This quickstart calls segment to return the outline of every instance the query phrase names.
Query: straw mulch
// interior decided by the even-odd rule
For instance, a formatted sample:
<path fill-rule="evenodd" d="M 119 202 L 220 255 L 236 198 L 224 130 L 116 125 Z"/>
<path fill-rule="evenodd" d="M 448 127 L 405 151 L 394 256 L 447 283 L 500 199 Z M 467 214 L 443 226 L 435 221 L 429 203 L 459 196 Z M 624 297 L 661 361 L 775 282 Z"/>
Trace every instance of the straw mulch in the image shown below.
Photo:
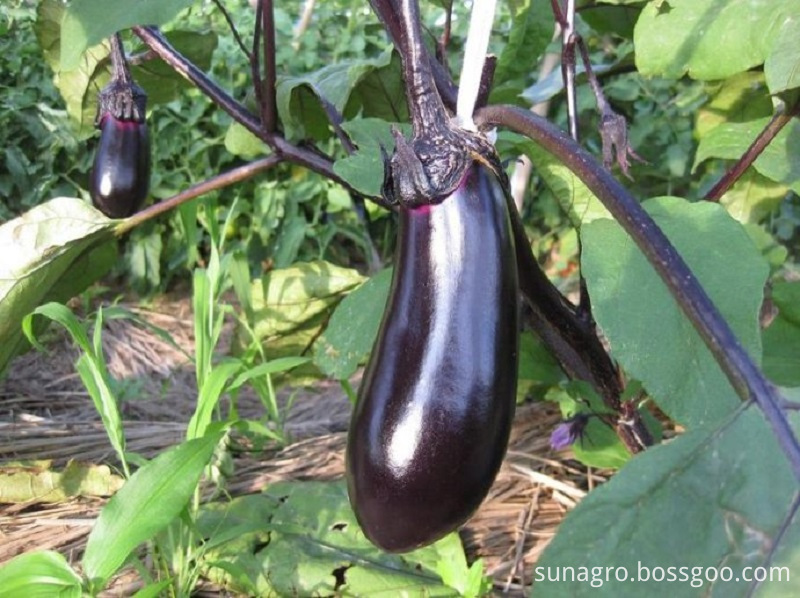
<path fill-rule="evenodd" d="M 532 567 L 567 512 L 594 486 L 604 481 L 608 472 L 593 472 L 569 459 L 569 453 L 555 453 L 548 447 L 548 436 L 561 417 L 552 404 L 536 403 L 519 407 L 506 460 L 488 498 L 461 533 L 470 561 L 482 557 L 499 593 L 520 596 L 530 587 Z M 56 468 L 71 460 L 113 463 L 113 453 L 90 400 L 73 369 L 78 353 L 59 332 L 51 333 L 49 354 L 31 352 L 16 359 L 0 386 L 0 462 L 51 458 Z M 126 383 L 123 409 L 128 450 L 150 457 L 181 441 L 193 409 L 196 392 L 193 371 L 183 353 L 154 334 L 125 320 L 108 321 L 103 336 L 110 372 Z M 285 425 L 294 442 L 286 448 L 258 459 L 252 456 L 237 457 L 229 488 L 232 495 L 258 492 L 270 483 L 281 480 L 329 480 L 343 477 L 345 434 L 351 406 L 337 384 L 323 382 L 296 394 Z M 71 562 L 79 560 L 88 533 L 106 499 L 80 498 L 57 504 L 0 504 L 0 563 L 26 551 L 49 549 L 61 551 Z M 184 299 L 171 299 L 146 311 L 129 308 L 169 332 L 179 346 L 190 353 L 193 345 L 190 303 Z M 259 417 L 262 408 L 255 397 L 243 393 L 237 404 L 242 417 Z M 135 577 L 129 573 L 117 580 L 112 595 L 128 595 L 137 585 Z M 215 595 L 213 587 L 203 587 L 203 595 Z"/>

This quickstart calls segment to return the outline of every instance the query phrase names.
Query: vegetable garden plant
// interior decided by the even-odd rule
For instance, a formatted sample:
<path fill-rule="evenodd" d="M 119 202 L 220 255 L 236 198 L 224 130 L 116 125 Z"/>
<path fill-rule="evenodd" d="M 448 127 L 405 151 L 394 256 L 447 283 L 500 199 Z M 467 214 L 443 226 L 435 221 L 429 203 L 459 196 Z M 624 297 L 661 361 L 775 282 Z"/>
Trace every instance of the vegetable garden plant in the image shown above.
<path fill-rule="evenodd" d="M 555 582 L 528 572 L 533 595 L 795 595 L 800 587 L 800 446 L 796 413 L 800 403 L 800 297 L 792 216 L 800 193 L 800 6 L 796 0 L 517 0 L 499 6 L 488 58 L 472 28 L 461 58 L 469 11 L 445 1 L 385 0 L 346 4 L 347 25 L 364 31 L 357 48 L 336 49 L 329 64 L 302 64 L 288 47 L 288 8 L 261 0 L 251 9 L 244 2 L 40 0 L 35 4 L 37 39 L 80 138 L 102 129 L 87 189 L 43 202 L 0 226 L 0 370 L 37 338 L 49 320 L 64 326 L 82 351 L 76 368 L 103 422 L 125 483 L 101 511 L 77 568 L 54 551 L 27 552 L 0 568 L 3 595 L 98 595 L 124 565 L 134 566 L 145 584 L 137 595 L 190 595 L 201 575 L 252 595 L 484 595 L 492 590 L 479 561 L 468 566 L 455 531 L 484 499 L 505 452 L 516 400 L 531 395 L 559 402 L 565 417 L 551 439 L 588 465 L 619 469 L 569 513 L 537 564 L 542 567 L 605 568 L 600 588 L 587 577 Z M 64 305 L 114 268 L 120 239 L 130 239 L 125 251 L 158 269 L 163 234 L 152 223 L 169 218 L 192 274 L 198 399 L 184 442 L 151 460 L 127 452 L 117 387 L 107 368 L 101 345 L 103 319 L 131 316 L 111 305 L 82 321 Z M 221 462 L 237 434 L 285 443 L 273 376 L 296 381 L 320 374 L 340 380 L 355 404 L 347 451 L 347 483 L 275 483 L 261 495 L 222 500 Z M 190 94 L 206 113 L 192 123 L 223 122 L 226 171 L 173 189 L 147 146 L 167 132 L 146 124 Z M 652 568 L 763 567 L 784 572 L 781 580 L 704 579 L 703 585 L 620 579 L 606 572 L 641 565 Z M 201 15 L 224 23 L 241 62 L 224 86 L 208 70 L 216 34 L 183 28 L 185 19 L 202 4 Z M 270 184 L 283 211 L 274 239 L 257 229 L 275 215 L 228 189 Z M 269 305 L 270 293 L 296 283 L 323 307 L 283 313 Z M 235 410 L 237 391 L 250 384 L 265 406 L 262 422 L 242 421 Z M 237 320 L 238 353 L 218 359 L 215 352 L 226 314 Z M 311 223 L 335 227 L 316 255 L 301 254 Z M 508 176 L 522 155 L 533 164 L 534 180 L 512 194 Z M 549 278 L 541 265 L 558 250 L 568 253 L 563 275 Z M 331 33 L 322 17 L 292 41 L 294 50 L 315 31 Z M 492 23 L 494 8 L 475 1 L 474 22 Z M 258 561 L 244 554 L 253 538 L 268 538 Z M 380 250 L 390 252 L 396 231 L 393 272 L 382 268 Z M 356 394 L 348 381 L 363 362 L 367 372 Z M 336 248 L 333 238 L 348 238 L 361 258 Z M 529 109 L 551 100 L 554 122 Z M 666 141 L 645 126 L 662 114 Z M 544 67 L 548 53 L 559 55 L 561 67 L 549 75 Z M 291 199 L 293 187 L 313 195 L 314 205 Z M 221 300 L 231 286 L 238 298 L 236 310 Z M 148 188 L 161 200 L 140 209 Z M 663 425 L 677 432 L 661 442 Z"/>

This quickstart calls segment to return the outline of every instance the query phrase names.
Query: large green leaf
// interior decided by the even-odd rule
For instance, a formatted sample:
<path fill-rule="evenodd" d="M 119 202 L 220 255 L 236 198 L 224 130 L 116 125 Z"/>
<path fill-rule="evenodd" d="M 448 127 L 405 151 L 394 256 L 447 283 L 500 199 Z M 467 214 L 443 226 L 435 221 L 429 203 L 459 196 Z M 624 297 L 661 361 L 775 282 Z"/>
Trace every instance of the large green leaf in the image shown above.
<path fill-rule="evenodd" d="M 643 9 L 634 31 L 634 44 L 636 48 L 636 63 L 640 73 L 647 77 L 661 76 L 671 78 L 679 78 L 687 72 L 691 78 L 706 80 L 722 79 L 762 64 L 768 56 L 785 20 L 792 15 L 798 15 L 800 8 L 795 0 L 665 0 L 649 2 Z"/>
<path fill-rule="evenodd" d="M 374 118 L 352 120 L 343 124 L 343 128 L 358 149 L 354 154 L 338 160 L 334 163 L 334 172 L 343 178 L 356 189 L 367 196 L 380 196 L 384 170 L 383 159 L 380 148 L 383 147 L 387 155 L 391 156 L 394 149 L 395 143 L 391 131 L 392 127 L 396 127 L 405 134 L 410 133 L 410 127 Z"/>
<path fill-rule="evenodd" d="M 0 254 L 4 256 L 0 263 L 0 373 L 11 358 L 25 346 L 21 325 L 23 318 L 38 306 L 48 301 L 65 301 L 83 290 L 106 273 L 115 262 L 116 248 L 112 242 L 114 227 L 117 222 L 109 219 L 91 206 L 76 198 L 57 198 L 36 207 L 19 217 L 0 226 Z"/>
<path fill-rule="evenodd" d="M 278 110 L 285 134 L 288 138 L 297 139 L 309 136 L 317 138 L 328 137 L 329 119 L 320 100 L 328 102 L 342 115 L 355 86 L 374 70 L 390 65 L 393 51 L 389 48 L 377 58 L 343 61 L 328 65 L 314 72 L 298 76 L 289 76 L 279 79 L 276 92 Z"/>
<path fill-rule="evenodd" d="M 61 554 L 50 551 L 24 553 L 0 567 L 0 586 L 3 596 L 10 598 L 51 598 L 55 596 L 59 598 L 79 598 L 82 594 L 81 579 L 78 575 L 69 565 Z"/>
<path fill-rule="evenodd" d="M 183 9 L 193 4 L 194 0 L 138 0 L 134 2 L 109 2 L 105 0 L 72 0 L 67 7 L 62 24 L 60 70 L 71 70 L 77 67 L 82 53 L 88 48 L 99 43 L 116 32 L 137 25 L 161 25 L 170 21 Z"/>
<path fill-rule="evenodd" d="M 763 334 L 764 352 L 763 365 L 764 373 L 774 382 L 783 386 L 800 386 L 800 282 L 778 282 L 773 285 L 771 296 L 773 302 L 779 313 Z"/>
<path fill-rule="evenodd" d="M 240 322 L 235 331 L 234 348 L 236 352 L 244 350 L 254 341 L 262 344 L 266 360 L 303 354 L 308 350 L 319 335 L 333 309 L 346 293 L 366 280 L 357 271 L 340 267 L 324 261 L 297 264 L 287 268 L 273 270 L 251 285 L 249 299 L 253 312 L 252 320 L 247 327 Z M 292 371 L 292 380 L 302 380 L 304 376 L 319 376 L 319 371 L 310 364 Z"/>
<path fill-rule="evenodd" d="M 712 96 L 711 100 L 697 111 L 695 130 L 697 138 L 701 138 L 720 124 L 735 122 L 746 122 L 773 115 L 772 101 L 765 83 L 763 72 L 747 71 L 718 82 L 706 84 L 707 92 Z"/>
<path fill-rule="evenodd" d="M 800 193 L 800 122 L 794 120 L 780 131 L 752 164 L 759 173 L 775 182 L 791 187 L 794 191 Z M 725 123 L 714 128 L 701 139 L 695 158 L 695 168 L 704 161 L 710 158 L 737 159 L 743 154 L 757 136 L 769 122 L 769 117 L 742 123 Z"/>
<path fill-rule="evenodd" d="M 758 596 L 793 595 L 800 593 L 800 579 L 794 574 L 800 564 L 797 547 L 800 523 L 795 515 L 799 487 L 771 431 L 758 409 L 752 405 L 738 410 L 714 428 L 698 429 L 637 456 L 607 483 L 591 492 L 566 518 L 534 569 L 533 596 L 604 596 L 623 597 L 658 596 L 681 597 L 718 596 L 726 598 L 749 596 L 754 585 L 742 576 L 757 574 L 751 567 L 776 567 L 787 567 L 759 587 Z M 715 573 L 731 580 L 715 579 Z M 783 582 L 776 581 L 779 573 L 783 574 Z"/>
<path fill-rule="evenodd" d="M 443 584 L 436 572 L 438 563 L 443 560 L 456 562 L 459 555 L 463 560 L 463 550 L 457 535 L 452 534 L 432 546 L 402 555 L 387 554 L 374 547 L 359 528 L 349 504 L 345 482 L 283 482 L 271 485 L 264 494 L 241 497 L 226 505 L 212 505 L 199 518 L 198 527 L 214 548 L 206 554 L 204 562 L 208 577 L 237 591 L 252 595 L 305 596 L 312 595 L 393 596 L 401 595 L 452 596 L 457 592 Z"/>
<path fill-rule="evenodd" d="M 55 73 L 54 81 L 66 104 L 68 113 L 77 125 L 77 134 L 83 138 L 91 136 L 95 130 L 94 121 L 97 108 L 97 92 L 110 81 L 109 47 L 101 42 L 83 51 L 74 68 L 61 69 L 61 26 L 66 6 L 59 0 L 42 0 L 37 9 L 36 34 L 46 60 Z M 132 67 L 132 74 L 135 80 L 148 94 L 149 105 L 168 102 L 176 98 L 181 91 L 191 85 L 178 73 L 158 58 Z M 212 32 L 173 31 L 166 33 L 167 39 L 177 50 L 201 69 L 208 69 L 217 43 L 217 35 Z"/>
<path fill-rule="evenodd" d="M 392 269 L 388 268 L 375 275 L 343 299 L 332 316 L 325 331 L 315 344 L 314 363 L 328 376 L 339 379 L 349 378 L 368 354 L 375 340 L 387 300 L 392 276 Z"/>
<path fill-rule="evenodd" d="M 497 147 L 505 156 L 510 151 L 518 155 L 523 153 L 529 157 L 536 171 L 542 178 L 569 217 L 574 226 L 579 227 L 598 218 L 611 219 L 610 213 L 585 184 L 570 170 L 558 161 L 553 155 L 534 143 L 517 134 L 509 133 L 501 133 L 498 137 Z"/>
<path fill-rule="evenodd" d="M 764 67 L 767 83 L 772 94 L 776 94 L 780 92 L 795 88 L 800 86 L 800 43 L 800 10 L 795 10 L 793 15 L 786 18 L 782 25 L 779 33 L 770 53 L 766 59 Z"/>
<path fill-rule="evenodd" d="M 70 498 L 81 496 L 109 496 L 116 492 L 122 484 L 122 477 L 112 473 L 107 465 L 86 464 L 70 461 L 62 471 L 53 470 L 51 461 L 40 462 L 16 464 L 10 463 L 0 467 L 0 503 L 28 503 L 45 502 L 52 503 L 63 502 Z"/>
<path fill-rule="evenodd" d="M 544 2 L 533 0 L 528 0 L 520 4 L 513 18 L 513 24 L 507 42 L 498 57 L 494 80 L 496 84 L 502 84 L 509 80 L 531 73 L 536 67 L 537 61 L 553 38 L 554 19 L 551 6 Z"/>
<path fill-rule="evenodd" d="M 783 200 L 789 190 L 787 186 L 775 182 L 761 175 L 754 169 L 748 169 L 720 199 L 720 204 L 725 206 L 731 216 L 743 223 L 757 223 L 761 221 L 775 209 Z"/>
<path fill-rule="evenodd" d="M 109 578 L 115 573 L 137 546 L 151 538 L 175 519 L 185 507 L 193 494 L 201 475 L 223 433 L 217 432 L 181 444 L 161 454 L 137 471 L 104 507 L 88 539 L 82 562 L 85 574 L 96 589 L 104 587 Z"/>
<path fill-rule="evenodd" d="M 738 405 L 739 399 L 702 340 L 645 258 L 618 224 L 609 220 L 597 220 L 584 226 L 581 232 L 583 247 L 582 264 L 597 321 L 610 341 L 612 353 L 629 375 L 639 380 L 667 414 L 688 427 L 719 420 Z M 689 203 L 682 199 L 665 197 L 646 201 L 645 208 L 674 244 L 753 359 L 759 363 L 761 355 L 758 319 L 768 267 L 742 226 L 731 218 L 720 205 L 708 203 Z"/>

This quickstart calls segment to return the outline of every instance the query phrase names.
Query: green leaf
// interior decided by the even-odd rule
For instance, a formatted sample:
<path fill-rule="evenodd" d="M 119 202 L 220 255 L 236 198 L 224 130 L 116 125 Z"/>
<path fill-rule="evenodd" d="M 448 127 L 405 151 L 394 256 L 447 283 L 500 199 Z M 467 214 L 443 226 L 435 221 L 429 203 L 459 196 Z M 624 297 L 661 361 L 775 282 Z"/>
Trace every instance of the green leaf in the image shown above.
<path fill-rule="evenodd" d="M 239 123 L 234 122 L 228 129 L 225 136 L 224 141 L 225 148 L 231 153 L 244 159 L 249 160 L 267 155 L 269 150 L 265 143 Z"/>
<path fill-rule="evenodd" d="M 11 359 L 25 346 L 21 325 L 24 317 L 39 305 L 48 301 L 65 301 L 86 288 L 109 270 L 115 259 L 115 245 L 111 243 L 116 222 L 109 219 L 89 205 L 77 198 L 57 198 L 35 207 L 20 217 L 0 225 L 0 252 L 4 257 L 0 262 L 0 373 Z"/>
<path fill-rule="evenodd" d="M 103 42 L 88 48 L 73 69 L 60 69 L 61 35 L 61 25 L 66 7 L 60 0 L 42 0 L 37 10 L 36 35 L 47 62 L 55 72 L 54 81 L 66 103 L 68 113 L 77 125 L 77 135 L 81 138 L 87 138 L 95 133 L 94 119 L 97 111 L 97 92 L 110 81 L 109 46 Z M 149 105 L 169 102 L 176 98 L 180 91 L 191 86 L 182 76 L 160 59 L 154 59 L 130 68 L 135 81 L 147 92 Z M 217 36 L 214 32 L 171 31 L 164 34 L 174 48 L 201 69 L 206 70 L 210 67 L 212 55 L 217 45 Z"/>
<path fill-rule="evenodd" d="M 764 347 L 763 369 L 765 374 L 775 383 L 784 386 L 800 386 L 800 317 L 800 282 L 777 282 L 772 286 L 771 298 L 779 313 L 762 335 Z"/>
<path fill-rule="evenodd" d="M 249 381 L 255 378 L 259 378 L 280 372 L 289 370 L 309 362 L 309 358 L 303 357 L 286 357 L 277 359 L 257 365 L 239 374 L 229 387 L 230 392 L 237 389 Z"/>
<path fill-rule="evenodd" d="M 583 255 L 582 263 L 596 319 L 611 344 L 612 353 L 629 375 L 641 381 L 663 411 L 687 427 L 720 420 L 740 403 L 738 397 L 702 340 L 637 247 L 617 223 L 607 220 L 596 220 L 582 228 Z M 756 362 L 760 362 L 761 350 L 758 319 L 768 267 L 741 225 L 733 220 L 721 206 L 705 202 L 693 204 L 681 199 L 665 197 L 646 201 L 645 207 L 679 251 L 742 344 Z"/>
<path fill-rule="evenodd" d="M 182 91 L 193 88 L 192 84 L 185 79 L 173 68 L 160 59 L 154 59 L 131 67 L 131 72 L 134 79 L 147 93 L 149 106 L 170 102 L 179 97 Z M 211 67 L 213 54 L 217 47 L 218 41 L 217 34 L 210 31 L 189 31 L 173 30 L 164 34 L 171 45 L 181 54 L 201 70 L 207 70 Z M 96 90 L 89 90 L 94 102 Z"/>
<path fill-rule="evenodd" d="M 187 440 L 203 437 L 212 421 L 212 417 L 222 395 L 227 389 L 229 380 L 238 373 L 242 366 L 241 362 L 237 360 L 227 360 L 212 367 L 203 380 L 199 390 L 196 409 L 187 427 Z"/>
<path fill-rule="evenodd" d="M 738 409 L 716 428 L 697 429 L 636 456 L 607 483 L 592 491 L 563 521 L 556 536 L 546 549 L 533 572 L 535 595 L 554 596 L 674 597 L 706 595 L 732 597 L 749 596 L 753 585 L 740 579 L 745 567 L 797 566 L 798 525 L 793 509 L 799 488 L 791 470 L 762 414 L 753 405 Z M 783 570 L 783 581 L 760 586 L 758 595 L 771 596 L 777 591 L 794 596 L 800 591 L 800 581 Z M 731 582 L 705 580 L 706 568 L 730 567 Z M 653 573 L 666 578 L 671 568 L 678 583 L 653 582 Z M 560 581 L 547 581 L 548 573 L 551 580 L 561 573 Z M 571 567 L 573 574 L 560 568 Z"/>
<path fill-rule="evenodd" d="M 255 316 L 255 330 L 258 337 L 266 340 L 284 334 L 291 333 L 316 316 L 327 313 L 343 295 L 365 280 L 356 270 L 344 268 L 322 261 L 300 263 L 288 268 L 273 270 L 265 275 L 261 280 L 254 282 L 251 288 L 251 299 Z"/>
<path fill-rule="evenodd" d="M 438 563 L 444 559 L 454 559 L 463 549 L 456 534 L 452 534 L 432 546 L 402 555 L 387 554 L 374 547 L 360 530 L 350 507 L 345 482 L 282 482 L 271 485 L 264 494 L 240 497 L 225 505 L 210 505 L 198 520 L 198 528 L 214 548 L 205 555 L 204 568 L 211 579 L 234 590 L 254 595 L 302 595 L 396 596 L 401 595 L 452 596 L 457 592 L 443 584 L 436 573 Z"/>
<path fill-rule="evenodd" d="M 797 4 L 794 0 L 664 0 L 649 2 L 643 9 L 634 31 L 634 44 L 636 48 L 636 64 L 641 75 L 648 77 L 664 77 L 677 79 L 687 73 L 693 78 L 703 80 L 723 79 L 762 64 L 769 55 L 783 22 L 792 14 L 797 14 Z"/>
<path fill-rule="evenodd" d="M 713 95 L 712 100 L 698 110 L 695 127 L 696 137 L 701 138 L 720 124 L 736 122 L 746 122 L 773 115 L 772 101 L 765 83 L 763 72 L 747 71 L 733 76 L 720 82 L 706 84 L 709 94 Z"/>
<path fill-rule="evenodd" d="M 62 471 L 53 471 L 50 462 L 17 465 L 7 464 L 0 468 L 0 503 L 56 503 L 80 496 L 110 496 L 120 488 L 124 479 L 112 473 L 107 465 L 82 464 L 71 460 Z"/>
<path fill-rule="evenodd" d="M 0 587 L 4 596 L 8 598 L 51 598 L 55 596 L 62 598 L 79 598 L 82 594 L 81 579 L 78 575 L 69 565 L 61 554 L 49 550 L 39 552 L 31 552 L 20 555 L 0 567 Z"/>
<path fill-rule="evenodd" d="M 239 323 L 235 329 L 233 349 L 238 355 L 254 342 L 262 344 L 264 359 L 271 360 L 284 357 L 295 357 L 307 351 L 318 337 L 333 309 L 345 294 L 366 280 L 355 270 L 339 267 L 324 261 L 316 261 L 297 264 L 288 268 L 273 270 L 250 286 L 250 299 L 253 310 L 253 317 L 248 326 Z M 310 364 L 292 370 L 291 378 L 295 382 L 319 377 L 319 371 Z"/>
<path fill-rule="evenodd" d="M 408 108 L 402 74 L 402 66 L 398 52 L 393 52 L 389 64 L 369 71 L 354 88 L 345 111 L 349 115 L 357 114 L 364 118 L 375 118 L 395 122 L 405 122 L 408 118 Z"/>
<path fill-rule="evenodd" d="M 759 173 L 775 182 L 788 186 L 800 194 L 800 122 L 794 119 L 783 128 L 752 164 Z M 769 122 L 769 117 L 743 123 L 727 123 L 717 126 L 702 138 L 696 153 L 694 168 L 709 158 L 738 159 L 747 149 Z"/>
<path fill-rule="evenodd" d="M 794 14 L 787 16 L 781 27 L 770 53 L 766 59 L 764 67 L 767 83 L 771 93 L 773 94 L 800 87 L 800 46 L 797 42 L 800 38 L 800 10 L 795 10 Z"/>
<path fill-rule="evenodd" d="M 389 65 L 391 61 L 391 48 L 387 48 L 378 58 L 343 61 L 328 65 L 312 73 L 299 76 L 290 76 L 279 79 L 276 90 L 278 112 L 287 138 L 298 139 L 309 136 L 319 139 L 326 138 L 329 134 L 329 120 L 320 99 L 329 102 L 342 115 L 353 90 L 370 72 Z"/>
<path fill-rule="evenodd" d="M 175 519 L 185 507 L 193 494 L 202 473 L 222 436 L 221 431 L 196 439 L 185 442 L 161 454 L 136 472 L 104 507 L 88 539 L 82 562 L 85 574 L 96 589 L 103 588 L 112 575 L 120 568 L 133 550 L 140 544 L 150 539 Z"/>
<path fill-rule="evenodd" d="M 133 598 L 157 598 L 163 595 L 170 586 L 172 582 L 172 579 L 168 578 L 158 582 L 147 585 L 136 592 L 133 596 Z"/>
<path fill-rule="evenodd" d="M 133 3 L 125 2 L 114 2 L 110 3 L 105 0 L 72 0 L 67 7 L 62 23 L 61 40 L 61 70 L 70 70 L 77 67 L 82 53 L 88 48 L 99 43 L 116 32 L 137 25 L 161 25 L 170 21 L 183 9 L 193 4 L 193 0 L 139 0 Z"/>
<path fill-rule="evenodd" d="M 344 298 L 334 312 L 325 331 L 315 345 L 313 361 L 325 375 L 338 379 L 346 379 L 354 374 L 358 366 L 370 352 L 376 337 L 386 304 L 392 277 L 392 268 L 387 268 L 374 276 Z"/>
<path fill-rule="evenodd" d="M 732 217 L 743 223 L 756 223 L 761 221 L 778 207 L 790 189 L 786 186 L 775 182 L 761 175 L 754 169 L 748 169 L 720 199 L 719 203 L 724 206 Z"/>
<path fill-rule="evenodd" d="M 380 196 L 383 179 L 384 165 L 380 147 L 383 147 L 387 155 L 391 156 L 395 145 L 391 130 L 394 126 L 406 135 L 410 133 L 410 127 L 374 118 L 358 119 L 344 123 L 342 127 L 359 150 L 352 155 L 337 160 L 334 164 L 334 172 L 348 182 L 357 190 L 367 196 Z"/>
<path fill-rule="evenodd" d="M 552 9 L 547 3 L 534 0 L 529 0 L 525 3 L 521 4 L 519 10 L 514 13 L 513 24 L 506 43 L 501 52 L 497 62 L 494 80 L 495 84 L 502 84 L 510 80 L 528 74 L 535 69 L 538 58 L 542 55 L 553 37 L 554 19 Z"/>
<path fill-rule="evenodd" d="M 640 0 L 635 0 L 631 2 L 624 2 L 616 4 L 628 4 L 628 6 L 610 6 L 606 4 L 590 5 L 583 8 L 580 12 L 581 19 L 599 33 L 612 33 L 627 39 L 632 39 L 635 25 L 641 12 L 642 8 Z"/>
<path fill-rule="evenodd" d="M 610 219 L 610 214 L 605 207 L 581 180 L 550 153 L 534 143 L 517 134 L 501 133 L 498 137 L 498 149 L 505 155 L 511 150 L 518 155 L 523 153 L 529 157 L 536 171 L 542 178 L 558 200 L 563 209 L 567 212 L 573 225 L 579 228 L 584 224 L 599 218 Z"/>

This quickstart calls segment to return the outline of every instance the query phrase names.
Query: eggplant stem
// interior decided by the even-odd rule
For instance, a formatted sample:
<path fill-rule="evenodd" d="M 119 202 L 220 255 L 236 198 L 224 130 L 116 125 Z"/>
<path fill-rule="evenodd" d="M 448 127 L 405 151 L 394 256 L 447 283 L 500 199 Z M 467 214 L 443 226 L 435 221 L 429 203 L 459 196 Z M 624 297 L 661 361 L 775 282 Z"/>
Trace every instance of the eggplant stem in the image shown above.
<path fill-rule="evenodd" d="M 400 15 L 402 25 L 399 32 L 403 42 L 401 56 L 413 129 L 415 137 L 427 137 L 439 135 L 442 129 L 447 127 L 448 118 L 443 104 L 435 85 L 428 54 L 425 48 L 422 36 L 418 0 L 399 0 L 401 8 Z"/>
<path fill-rule="evenodd" d="M 279 156 L 273 155 L 236 168 L 201 182 L 169 198 L 155 204 L 131 216 L 120 223 L 115 229 L 115 235 L 121 236 L 142 223 L 152 219 L 204 194 L 235 184 L 272 168 L 283 161 Z"/>

